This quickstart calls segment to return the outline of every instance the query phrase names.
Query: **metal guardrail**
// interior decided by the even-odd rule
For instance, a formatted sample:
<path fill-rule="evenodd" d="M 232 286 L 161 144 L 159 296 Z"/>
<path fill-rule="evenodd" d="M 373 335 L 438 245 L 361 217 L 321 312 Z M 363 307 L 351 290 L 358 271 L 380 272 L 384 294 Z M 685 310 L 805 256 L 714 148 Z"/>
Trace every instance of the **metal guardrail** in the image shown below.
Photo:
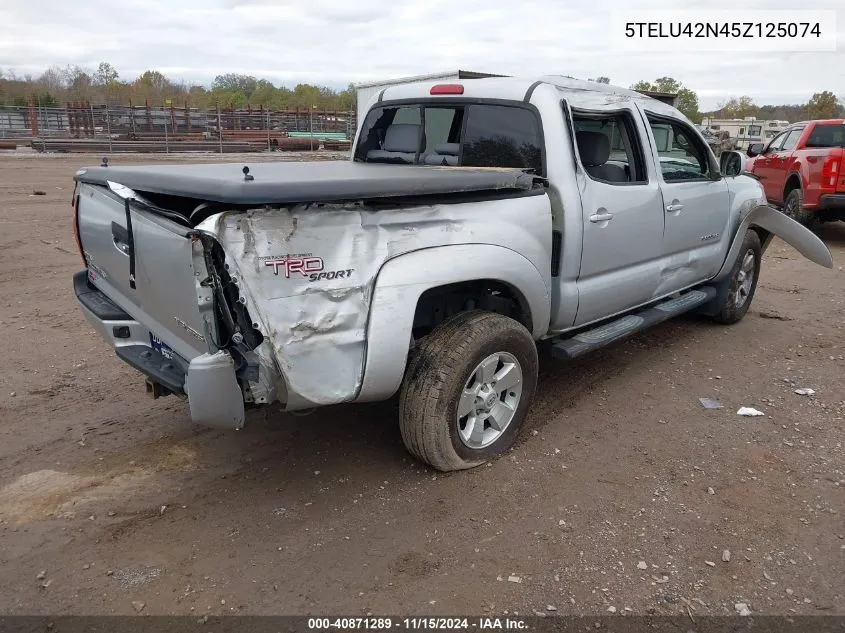
<path fill-rule="evenodd" d="M 144 143 L 148 151 L 181 151 L 190 146 L 202 146 L 208 151 L 225 152 L 227 144 L 247 145 L 255 151 L 282 149 L 287 145 L 295 149 L 317 149 L 321 142 L 343 143 L 352 140 L 356 127 L 355 113 L 303 109 L 276 111 L 261 109 L 231 110 L 215 109 L 209 110 L 181 107 L 164 107 L 93 105 L 84 103 L 70 103 L 63 107 L 25 106 L 0 106 L 0 140 L 15 140 L 39 150 L 47 150 L 60 141 L 64 151 L 71 151 L 77 141 L 101 141 L 96 145 L 112 149 L 117 146 L 124 148 L 134 143 Z M 306 139 L 308 148 L 301 142 Z"/>

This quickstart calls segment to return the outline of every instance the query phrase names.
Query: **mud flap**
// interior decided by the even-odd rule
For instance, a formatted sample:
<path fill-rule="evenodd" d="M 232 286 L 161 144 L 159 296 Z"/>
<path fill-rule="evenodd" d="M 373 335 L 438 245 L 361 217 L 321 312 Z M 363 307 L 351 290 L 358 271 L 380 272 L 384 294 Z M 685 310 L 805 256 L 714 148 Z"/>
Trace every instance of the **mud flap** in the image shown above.
<path fill-rule="evenodd" d="M 731 246 L 720 270 L 710 283 L 716 283 L 722 280 L 729 274 L 740 251 L 745 234 L 748 229 L 755 226 L 759 227 L 780 238 L 789 244 L 810 261 L 827 268 L 833 268 L 833 262 L 831 254 L 826 244 L 811 231 L 774 208 L 764 205 L 760 205 L 755 208 L 744 218 L 734 236 Z"/>
<path fill-rule="evenodd" d="M 207 426 L 226 429 L 239 429 L 243 427 L 245 418 L 243 396 L 235 375 L 235 366 L 231 355 L 223 350 L 212 354 L 206 353 L 191 359 L 185 383 L 185 391 L 188 396 L 192 422 Z"/>

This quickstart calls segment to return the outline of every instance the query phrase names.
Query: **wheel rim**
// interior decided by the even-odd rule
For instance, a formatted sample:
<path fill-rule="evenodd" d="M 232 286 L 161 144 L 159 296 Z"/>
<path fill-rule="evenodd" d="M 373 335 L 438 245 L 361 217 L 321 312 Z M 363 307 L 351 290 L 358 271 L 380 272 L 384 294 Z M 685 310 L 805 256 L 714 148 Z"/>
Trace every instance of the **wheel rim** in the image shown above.
<path fill-rule="evenodd" d="M 796 216 L 796 207 L 797 205 L 795 196 L 789 196 L 786 203 L 785 208 L 785 214 L 789 217 L 794 219 Z"/>
<path fill-rule="evenodd" d="M 479 363 L 471 373 L 463 388 L 457 410 L 457 426 L 458 434 L 463 444 L 472 449 L 482 449 L 494 443 L 504 433 L 511 423 L 517 411 L 521 398 L 523 386 L 523 377 L 521 367 L 518 361 L 512 354 L 505 352 L 498 352 L 490 355 Z"/>
<path fill-rule="evenodd" d="M 751 292 L 756 271 L 756 264 L 754 251 L 750 248 L 744 255 L 738 272 L 736 278 L 736 288 L 734 300 L 737 308 L 741 307 L 747 302 Z"/>

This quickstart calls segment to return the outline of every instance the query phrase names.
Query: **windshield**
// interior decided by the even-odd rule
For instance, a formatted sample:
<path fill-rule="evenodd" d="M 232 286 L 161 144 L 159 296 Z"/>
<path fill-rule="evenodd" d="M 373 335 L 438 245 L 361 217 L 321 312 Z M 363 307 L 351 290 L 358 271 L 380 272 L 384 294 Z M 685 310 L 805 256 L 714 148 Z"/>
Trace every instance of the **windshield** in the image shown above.
<path fill-rule="evenodd" d="M 459 103 L 455 104 L 431 104 L 389 105 L 372 108 L 364 121 L 354 157 L 354 161 L 374 163 L 419 164 L 443 166 L 510 167 L 532 169 L 537 173 L 543 174 L 542 138 L 538 116 L 534 110 L 522 106 L 479 103 Z"/>

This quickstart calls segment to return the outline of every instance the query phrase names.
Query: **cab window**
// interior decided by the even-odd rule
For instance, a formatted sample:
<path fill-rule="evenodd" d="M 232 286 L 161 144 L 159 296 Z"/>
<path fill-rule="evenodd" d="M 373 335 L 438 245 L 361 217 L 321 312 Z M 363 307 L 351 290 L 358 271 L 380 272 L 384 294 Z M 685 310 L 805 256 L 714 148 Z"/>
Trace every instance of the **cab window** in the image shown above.
<path fill-rule="evenodd" d="M 580 161 L 590 178 L 612 184 L 647 183 L 642 152 L 631 115 L 624 113 L 599 114 L 581 111 L 573 111 L 572 118 Z"/>
<path fill-rule="evenodd" d="M 531 169 L 540 175 L 544 173 L 542 132 L 538 115 L 535 110 L 516 105 L 461 102 L 456 104 L 443 103 L 376 107 L 371 110 L 364 121 L 354 157 L 356 161 L 365 162 L 451 166 L 506 167 Z"/>
<path fill-rule="evenodd" d="M 795 148 L 797 144 L 799 139 L 803 132 L 803 128 L 802 128 L 792 130 L 787 134 L 781 147 L 781 151 L 786 151 L 791 150 Z"/>
<path fill-rule="evenodd" d="M 708 150 L 702 139 L 686 125 L 673 119 L 654 116 L 648 113 L 647 118 L 654 138 L 660 162 L 660 170 L 665 182 L 670 182 L 709 179 L 711 168 Z"/>

